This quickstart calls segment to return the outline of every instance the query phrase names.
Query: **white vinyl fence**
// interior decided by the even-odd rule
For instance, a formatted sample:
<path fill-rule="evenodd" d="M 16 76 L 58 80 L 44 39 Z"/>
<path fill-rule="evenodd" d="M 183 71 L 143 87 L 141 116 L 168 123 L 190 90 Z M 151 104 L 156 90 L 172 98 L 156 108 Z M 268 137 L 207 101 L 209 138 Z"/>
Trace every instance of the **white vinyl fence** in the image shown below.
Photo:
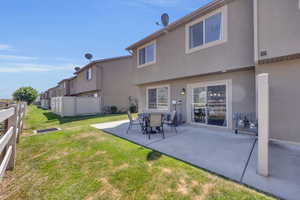
<path fill-rule="evenodd" d="M 97 97 L 53 97 L 55 98 L 51 98 L 51 110 L 52 112 L 61 116 L 73 116 L 88 115 L 92 115 L 101 113 L 102 109 L 101 108 L 101 98 Z"/>
<path fill-rule="evenodd" d="M 23 119 L 25 115 L 26 104 L 24 103 L 21 103 L 17 104 L 10 105 L 6 108 L 0 110 L 0 123 L 3 123 L 4 126 L 3 133 L 0 137 L 0 181 L 1 181 L 4 175 L 6 170 L 13 170 L 15 166 L 16 145 L 19 141 L 19 137 L 22 132 L 23 128 Z"/>

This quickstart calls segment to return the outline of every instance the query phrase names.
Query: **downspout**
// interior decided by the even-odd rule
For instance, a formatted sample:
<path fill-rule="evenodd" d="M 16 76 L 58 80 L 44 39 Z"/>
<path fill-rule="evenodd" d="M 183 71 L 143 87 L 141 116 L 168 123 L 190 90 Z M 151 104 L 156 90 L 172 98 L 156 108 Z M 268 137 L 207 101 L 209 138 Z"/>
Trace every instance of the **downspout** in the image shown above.
<path fill-rule="evenodd" d="M 258 41 L 259 37 L 258 32 L 258 1 L 260 0 L 254 0 L 253 3 L 253 12 L 254 30 L 254 55 L 255 73 L 255 89 L 256 93 L 255 98 L 255 102 L 256 118 L 258 117 L 258 107 L 257 102 L 258 104 L 257 93 L 258 95 L 257 81 L 256 77 L 257 75 L 257 71 L 256 71 L 258 63 L 259 58 L 258 55 L 259 42 Z"/>
<path fill-rule="evenodd" d="M 254 16 L 253 14 L 254 20 L 253 18 L 254 22 L 254 61 L 256 66 L 258 63 L 259 58 L 258 55 L 258 48 L 259 44 L 258 44 L 259 42 L 258 41 L 259 37 L 258 32 L 259 31 L 258 28 L 258 0 L 254 0 L 253 6 Z"/>
<path fill-rule="evenodd" d="M 100 75 L 97 76 L 97 83 L 98 87 L 97 88 L 99 93 L 99 97 L 101 102 L 100 101 L 101 107 L 102 112 L 103 110 L 104 103 L 103 101 L 104 97 L 103 99 L 104 91 L 103 83 L 104 83 L 103 79 L 104 75 L 103 77 L 104 70 L 102 65 L 97 65 L 97 66 L 99 69 Z"/>

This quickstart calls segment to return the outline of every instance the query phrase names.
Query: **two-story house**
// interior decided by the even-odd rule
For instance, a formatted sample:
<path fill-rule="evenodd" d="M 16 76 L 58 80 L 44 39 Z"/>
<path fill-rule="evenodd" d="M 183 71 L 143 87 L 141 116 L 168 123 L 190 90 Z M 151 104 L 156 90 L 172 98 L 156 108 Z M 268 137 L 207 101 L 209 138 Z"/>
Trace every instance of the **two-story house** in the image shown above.
<path fill-rule="evenodd" d="M 70 79 L 70 96 L 77 96 L 100 97 L 101 99 L 102 106 L 116 106 L 120 109 L 127 109 L 129 105 L 129 97 L 136 98 L 137 88 L 132 82 L 131 76 L 132 64 L 132 56 L 123 56 L 119 57 L 97 60 L 90 63 L 83 67 L 79 70 L 75 72 L 76 76 Z"/>
<path fill-rule="evenodd" d="M 300 0 L 216 0 L 172 23 L 166 27 L 131 45 L 126 49 L 132 52 L 134 58 L 133 71 L 134 83 L 138 86 L 140 111 L 146 110 L 161 112 L 168 112 L 176 109 L 181 117 L 182 121 L 208 127 L 221 127 L 230 129 L 234 127 L 234 113 L 238 112 L 245 113 L 253 113 L 257 112 L 256 75 L 263 73 L 268 73 L 270 78 L 270 138 L 300 143 L 298 127 L 300 108 L 296 104 L 300 99 L 299 81 L 300 69 Z"/>
<path fill-rule="evenodd" d="M 41 107 L 44 109 L 49 109 L 50 105 L 49 91 L 46 91 L 40 94 L 40 99 Z"/>
<path fill-rule="evenodd" d="M 255 65 L 253 57 L 253 5 L 251 0 L 236 0 L 232 1 L 222 0 L 217 0 L 195 11 L 128 47 L 127 49 L 133 52 L 134 61 L 133 68 L 133 76 L 134 82 L 139 88 L 139 108 L 143 110 L 166 112 L 176 109 L 184 122 L 208 126 L 232 128 L 234 123 L 232 117 L 234 112 L 255 112 Z"/>

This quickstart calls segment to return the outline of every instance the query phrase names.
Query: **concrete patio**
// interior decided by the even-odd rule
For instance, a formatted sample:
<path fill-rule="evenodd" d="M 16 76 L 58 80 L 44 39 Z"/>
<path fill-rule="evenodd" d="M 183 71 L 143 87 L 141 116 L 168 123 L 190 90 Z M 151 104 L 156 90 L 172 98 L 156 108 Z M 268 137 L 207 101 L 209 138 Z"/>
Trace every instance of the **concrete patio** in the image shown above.
<path fill-rule="evenodd" d="M 257 175 L 256 171 L 257 149 L 257 140 L 254 136 L 242 135 L 236 135 L 228 131 L 220 129 L 211 129 L 186 125 L 178 127 L 178 133 L 177 134 L 168 127 L 165 128 L 165 139 L 159 134 L 152 135 L 150 140 L 144 135 L 143 135 L 138 127 L 133 127 L 127 135 L 128 121 L 124 121 L 112 122 L 92 125 L 93 127 L 135 143 L 160 152 L 193 165 L 249 186 L 284 199 L 298 200 L 300 192 L 300 147 L 296 145 L 290 145 L 278 143 L 270 143 L 270 177 L 264 177 Z"/>

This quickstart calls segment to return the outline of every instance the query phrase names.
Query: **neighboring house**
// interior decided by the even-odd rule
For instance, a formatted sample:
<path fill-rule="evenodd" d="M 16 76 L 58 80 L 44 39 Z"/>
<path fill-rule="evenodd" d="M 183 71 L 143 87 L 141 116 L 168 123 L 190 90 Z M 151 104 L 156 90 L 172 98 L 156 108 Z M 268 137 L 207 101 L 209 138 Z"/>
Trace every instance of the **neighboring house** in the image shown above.
<path fill-rule="evenodd" d="M 208 127 L 221 127 L 231 129 L 235 127 L 233 115 L 237 112 L 250 113 L 255 113 L 257 108 L 256 101 L 256 75 L 267 72 L 270 76 L 270 112 L 271 138 L 296 142 L 300 142 L 298 127 L 300 108 L 294 104 L 300 100 L 299 84 L 300 70 L 300 9 L 299 0 L 216 0 L 211 3 L 174 22 L 166 27 L 133 44 L 125 50 L 133 52 L 133 64 L 132 77 L 135 85 L 138 86 L 139 106 L 140 111 L 170 112 L 176 108 L 182 121 Z"/>
<path fill-rule="evenodd" d="M 70 96 L 70 79 L 74 78 L 72 76 L 71 78 L 65 79 L 64 79 L 58 83 L 59 89 L 59 96 Z"/>
<path fill-rule="evenodd" d="M 49 93 L 50 92 L 46 91 L 40 94 L 40 101 L 41 105 L 40 106 L 45 109 L 49 109 L 50 107 L 50 102 Z"/>
<path fill-rule="evenodd" d="M 300 101 L 300 21 L 300 0 L 255 0 L 254 20 L 255 28 L 255 50 L 256 74 L 264 73 L 268 73 L 270 77 L 270 134 L 272 138 L 300 143 L 299 120 L 300 107 L 296 104 Z"/>
<path fill-rule="evenodd" d="M 255 72 L 253 54 L 253 6 L 251 0 L 240 0 L 230 1 L 218 0 L 207 5 L 178 20 L 161 30 L 128 47 L 127 50 L 132 51 L 134 56 L 133 73 L 132 77 L 135 83 L 139 88 L 139 109 L 162 112 L 170 112 L 176 108 L 182 121 L 200 125 L 233 128 L 233 120 L 232 116 L 234 112 L 255 112 Z M 176 102 L 176 106 L 172 104 Z"/>
<path fill-rule="evenodd" d="M 56 86 L 47 90 L 48 92 L 49 97 L 51 100 L 52 97 L 56 97 L 60 96 L 59 86 Z"/>
<path fill-rule="evenodd" d="M 136 98 L 137 90 L 136 86 L 133 85 L 131 77 L 132 63 L 132 56 L 123 56 L 119 57 L 97 60 L 92 62 L 83 67 L 74 74 L 77 76 L 70 80 L 70 95 L 75 96 L 101 97 L 102 106 L 116 106 L 120 109 L 124 110 L 128 109 L 129 103 L 129 97 Z"/>

